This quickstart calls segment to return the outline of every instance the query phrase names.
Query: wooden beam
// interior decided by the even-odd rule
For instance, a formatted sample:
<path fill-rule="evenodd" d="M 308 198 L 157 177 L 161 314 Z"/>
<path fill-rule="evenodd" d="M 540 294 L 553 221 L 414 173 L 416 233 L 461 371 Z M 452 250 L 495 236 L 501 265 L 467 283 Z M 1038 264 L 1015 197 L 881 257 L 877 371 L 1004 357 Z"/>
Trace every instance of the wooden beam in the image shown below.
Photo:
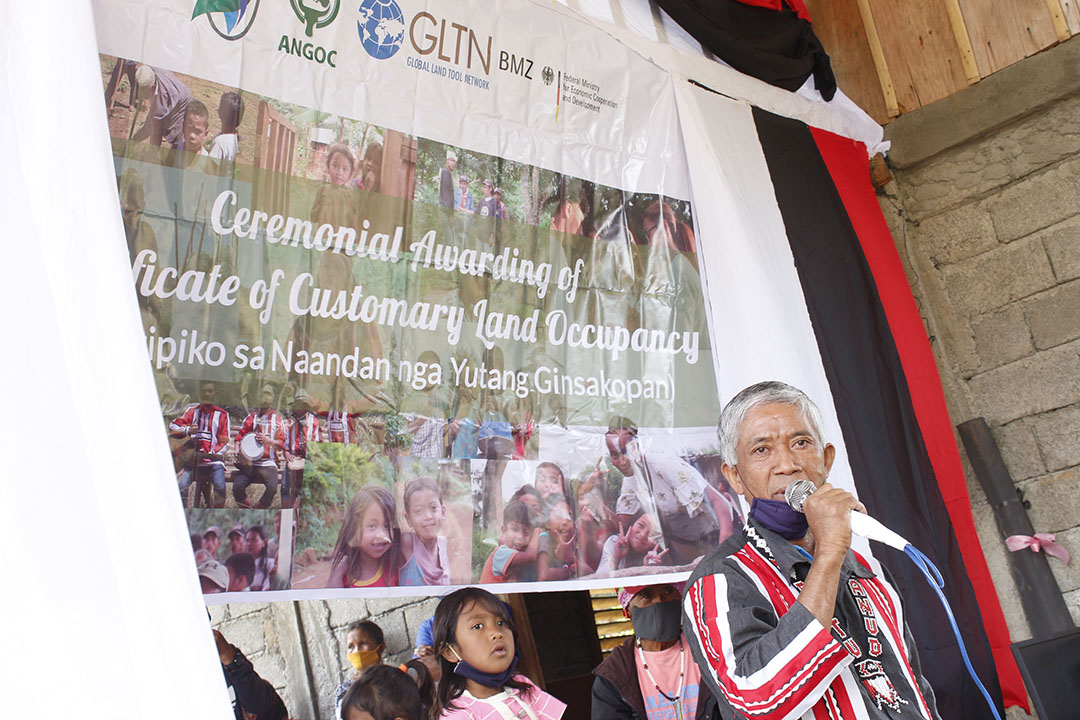
<path fill-rule="evenodd" d="M 889 117 L 895 117 L 900 114 L 895 91 L 880 39 L 868 0 L 858 0 L 858 6 L 883 94 L 885 100 L 886 110 Z"/>
<path fill-rule="evenodd" d="M 1063 41 L 1067 39 L 1071 36 L 1069 25 L 1065 16 L 1060 0 L 1046 0 L 1047 5 L 1053 22 L 1055 31 L 1059 41 Z"/>
<path fill-rule="evenodd" d="M 993 511 L 1002 538 L 1018 534 L 1033 536 L 1035 532 L 985 420 L 979 417 L 956 426 L 977 478 Z M 1074 629 L 1070 613 L 1044 553 L 1036 553 L 1025 549 L 1009 554 L 1014 579 L 1033 637 L 1039 638 Z"/>
<path fill-rule="evenodd" d="M 969 85 L 978 82 L 981 78 L 968 32 L 958 0 L 944 0 L 947 11 L 951 28 L 958 48 L 960 52 L 962 65 L 966 79 Z M 1057 0 L 1047 0 L 1047 2 L 1057 2 Z"/>

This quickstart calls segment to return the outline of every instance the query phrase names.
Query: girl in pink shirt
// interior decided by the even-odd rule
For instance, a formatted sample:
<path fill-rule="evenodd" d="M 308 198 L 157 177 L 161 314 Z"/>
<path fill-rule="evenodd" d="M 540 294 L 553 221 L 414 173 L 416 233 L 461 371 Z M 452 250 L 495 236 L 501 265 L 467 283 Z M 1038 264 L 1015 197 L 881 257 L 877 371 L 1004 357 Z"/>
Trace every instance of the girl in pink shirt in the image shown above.
<path fill-rule="evenodd" d="M 524 676 L 513 672 L 520 656 L 516 644 L 516 635 L 507 607 L 492 594 L 480 588 L 466 587 L 445 596 L 436 609 L 433 621 L 433 639 L 442 672 L 442 679 L 438 687 L 434 717 L 451 720 L 502 720 L 509 717 L 525 720 L 560 720 L 567 705 L 537 687 Z"/>

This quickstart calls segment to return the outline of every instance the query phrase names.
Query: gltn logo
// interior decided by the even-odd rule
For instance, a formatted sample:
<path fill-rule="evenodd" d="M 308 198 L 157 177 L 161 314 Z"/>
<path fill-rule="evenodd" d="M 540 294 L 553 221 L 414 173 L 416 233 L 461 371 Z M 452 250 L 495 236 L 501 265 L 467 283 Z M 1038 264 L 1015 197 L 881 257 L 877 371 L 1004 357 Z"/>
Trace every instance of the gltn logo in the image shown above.
<path fill-rule="evenodd" d="M 370 56 L 379 60 L 387 59 L 393 56 L 401 46 L 405 32 L 404 16 L 396 0 L 364 0 L 358 9 L 359 17 L 357 28 L 362 45 Z"/>
<path fill-rule="evenodd" d="M 260 0 L 197 0 L 191 19 L 205 15 L 212 29 L 222 38 L 228 40 L 238 40 L 244 36 L 252 26 L 257 13 Z"/>
<path fill-rule="evenodd" d="M 312 37 L 314 28 L 324 28 L 334 21 L 340 8 L 340 0 L 290 0 L 291 7 L 299 20 L 304 23 L 306 37 Z"/>

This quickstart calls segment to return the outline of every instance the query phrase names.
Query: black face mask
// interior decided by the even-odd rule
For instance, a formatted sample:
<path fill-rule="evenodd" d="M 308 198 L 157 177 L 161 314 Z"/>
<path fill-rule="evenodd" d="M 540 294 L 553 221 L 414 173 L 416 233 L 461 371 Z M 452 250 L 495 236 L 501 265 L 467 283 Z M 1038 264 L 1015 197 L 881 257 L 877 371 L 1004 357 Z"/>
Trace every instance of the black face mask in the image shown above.
<path fill-rule="evenodd" d="M 752 502 L 749 517 L 765 528 L 776 533 L 789 541 L 805 537 L 809 529 L 808 521 L 805 515 L 791 508 L 786 502 L 759 498 L 754 498 Z"/>
<path fill-rule="evenodd" d="M 645 607 L 630 607 L 631 619 L 635 634 L 641 639 L 662 642 L 671 642 L 676 640 L 680 637 L 682 612 L 680 599 L 655 603 Z"/>

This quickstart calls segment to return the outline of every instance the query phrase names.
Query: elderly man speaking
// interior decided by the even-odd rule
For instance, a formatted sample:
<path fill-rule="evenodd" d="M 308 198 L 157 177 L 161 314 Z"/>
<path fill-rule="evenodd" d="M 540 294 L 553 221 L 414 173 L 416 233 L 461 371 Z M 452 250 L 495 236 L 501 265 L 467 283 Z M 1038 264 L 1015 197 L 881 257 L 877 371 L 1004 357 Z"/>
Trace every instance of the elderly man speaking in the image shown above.
<path fill-rule="evenodd" d="M 721 414 L 719 430 L 724 476 L 752 507 L 745 526 L 699 563 L 689 581 L 683 602 L 685 632 L 702 675 L 717 698 L 724 718 L 767 718 L 771 720 L 802 718 L 939 719 L 932 690 L 922 675 L 914 643 L 908 631 L 899 594 L 877 563 L 851 551 L 850 510 L 866 511 L 853 495 L 826 482 L 836 449 L 825 441 L 820 411 L 802 391 L 779 382 L 764 382 L 744 389 L 729 402 Z M 812 482 L 816 489 L 803 503 L 804 514 L 794 511 L 784 501 L 784 489 L 797 479 Z"/>

